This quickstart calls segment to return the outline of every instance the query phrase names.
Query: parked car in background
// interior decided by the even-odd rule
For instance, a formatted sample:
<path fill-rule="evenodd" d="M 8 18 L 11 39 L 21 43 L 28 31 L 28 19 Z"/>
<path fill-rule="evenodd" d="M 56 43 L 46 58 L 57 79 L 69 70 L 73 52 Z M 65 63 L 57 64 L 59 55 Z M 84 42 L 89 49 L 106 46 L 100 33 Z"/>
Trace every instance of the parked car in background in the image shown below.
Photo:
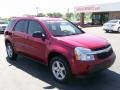
<path fill-rule="evenodd" d="M 48 66 L 49 67 L 53 77 L 58 81 L 60 82 L 64 82 L 68 81 L 71 77 L 72 76 L 84 76 L 92 74 L 90 73 L 98 72 L 102 70 L 106 69 L 111 66 L 114 62 L 116 57 L 111 45 L 104 39 L 100 37 L 93 35 L 88 34 L 83 31 L 79 28 L 70 22 L 62 19 L 60 18 L 37 17 L 23 17 L 19 18 L 15 18 L 12 20 L 10 22 L 4 33 L 5 38 L 5 42 L 8 58 L 11 60 L 15 60 L 16 56 L 20 53 L 29 57 Z"/>
<path fill-rule="evenodd" d="M 1 20 L 0 23 L 0 32 L 4 32 L 4 31 L 6 28 L 8 24 L 8 22 L 6 21 Z"/>
<path fill-rule="evenodd" d="M 107 22 L 104 24 L 103 25 L 103 29 L 107 32 L 119 32 L 120 34 L 120 19 L 113 19 L 115 20 L 111 20 Z"/>

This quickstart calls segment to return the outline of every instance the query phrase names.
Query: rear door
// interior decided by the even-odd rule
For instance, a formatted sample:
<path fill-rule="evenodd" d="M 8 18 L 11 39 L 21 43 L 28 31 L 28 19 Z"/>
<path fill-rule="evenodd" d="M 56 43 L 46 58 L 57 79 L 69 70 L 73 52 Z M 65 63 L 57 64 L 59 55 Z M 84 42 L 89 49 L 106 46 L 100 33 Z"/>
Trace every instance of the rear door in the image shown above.
<path fill-rule="evenodd" d="M 27 35 L 26 31 L 27 33 L 28 21 L 26 20 L 19 20 L 16 24 L 14 28 L 13 37 L 12 35 L 14 43 L 14 44 L 16 51 L 20 52 L 24 52 L 25 48 L 25 42 L 27 38 L 27 37 L 26 33 Z"/>

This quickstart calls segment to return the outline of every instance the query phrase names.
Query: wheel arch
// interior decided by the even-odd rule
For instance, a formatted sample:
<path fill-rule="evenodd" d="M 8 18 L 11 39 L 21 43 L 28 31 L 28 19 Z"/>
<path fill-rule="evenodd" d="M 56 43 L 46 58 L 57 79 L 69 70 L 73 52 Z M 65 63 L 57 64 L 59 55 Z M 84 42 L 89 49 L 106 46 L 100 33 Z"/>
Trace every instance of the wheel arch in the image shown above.
<path fill-rule="evenodd" d="M 5 39 L 5 46 L 8 42 L 9 43 L 12 45 L 14 51 L 16 52 L 16 50 L 13 43 L 9 40 L 7 39 Z"/>
<path fill-rule="evenodd" d="M 6 39 L 5 41 L 5 45 L 8 43 L 13 44 L 10 42 L 11 41 Z"/>
<path fill-rule="evenodd" d="M 47 65 L 49 66 L 51 59 L 56 56 L 60 56 L 64 58 L 65 60 L 65 61 L 69 67 L 71 71 L 69 60 L 68 62 L 68 60 L 66 56 L 58 52 L 52 52 L 50 53 L 49 53 L 48 57 L 48 61 Z"/>

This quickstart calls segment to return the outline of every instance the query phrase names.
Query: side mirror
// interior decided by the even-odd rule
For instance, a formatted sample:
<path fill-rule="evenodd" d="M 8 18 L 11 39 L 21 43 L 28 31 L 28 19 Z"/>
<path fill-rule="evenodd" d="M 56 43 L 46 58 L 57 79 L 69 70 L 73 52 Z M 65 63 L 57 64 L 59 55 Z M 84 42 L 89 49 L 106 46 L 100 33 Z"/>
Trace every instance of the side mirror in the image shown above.
<path fill-rule="evenodd" d="M 46 35 L 42 32 L 38 31 L 36 33 L 35 31 L 32 35 L 32 37 L 40 38 L 45 39 L 46 39 Z"/>

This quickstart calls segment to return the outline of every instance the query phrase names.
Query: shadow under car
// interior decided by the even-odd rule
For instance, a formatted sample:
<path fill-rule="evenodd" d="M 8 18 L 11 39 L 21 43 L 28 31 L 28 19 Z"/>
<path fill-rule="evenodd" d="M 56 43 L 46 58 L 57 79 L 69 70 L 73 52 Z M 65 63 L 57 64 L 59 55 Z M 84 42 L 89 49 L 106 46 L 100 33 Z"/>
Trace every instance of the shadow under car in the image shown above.
<path fill-rule="evenodd" d="M 57 82 L 53 80 L 52 76 L 49 71 L 49 69 L 45 66 L 41 64 L 31 61 L 30 59 L 23 56 L 19 55 L 16 60 L 10 60 L 7 58 L 6 58 L 8 63 L 11 64 L 8 66 L 10 66 L 14 65 L 15 67 L 20 69 L 31 75 L 36 78 L 38 78 L 38 79 L 48 83 L 50 86 L 43 87 L 43 89 L 51 89 L 58 88 L 60 90 L 120 90 L 120 74 L 117 73 L 107 69 L 96 76 L 95 77 L 83 79 L 79 78 L 75 78 L 75 79 L 70 81 L 68 84 L 64 84 L 56 83 Z"/>

